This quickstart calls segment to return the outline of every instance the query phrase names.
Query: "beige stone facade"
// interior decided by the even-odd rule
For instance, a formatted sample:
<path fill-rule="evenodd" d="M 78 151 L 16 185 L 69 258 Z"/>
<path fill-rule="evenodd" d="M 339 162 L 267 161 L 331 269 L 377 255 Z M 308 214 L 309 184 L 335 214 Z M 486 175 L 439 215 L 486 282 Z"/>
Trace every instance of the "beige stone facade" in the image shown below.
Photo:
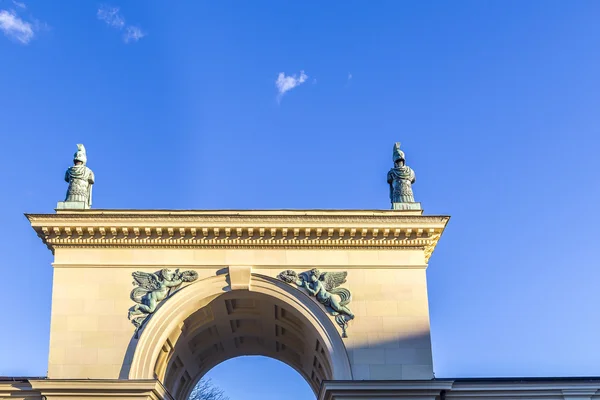
<path fill-rule="evenodd" d="M 456 382 L 433 380 L 426 274 L 427 263 L 447 223 L 448 216 L 425 216 L 419 211 L 219 211 L 60 210 L 55 214 L 27 215 L 34 229 L 54 255 L 54 271 L 48 379 L 0 382 L 0 398 L 97 398 L 101 397 L 184 400 L 198 380 L 214 366 L 227 359 L 242 355 L 262 355 L 276 358 L 298 371 L 307 381 L 319 399 L 430 398 L 469 396 Z M 340 328 L 323 306 L 301 289 L 276 278 L 282 270 L 306 271 L 314 267 L 326 272 L 347 271 L 345 287 L 353 293 L 350 306 L 356 317 L 348 325 L 348 338 L 342 338 Z M 130 298 L 133 271 L 153 273 L 164 268 L 196 271 L 198 277 L 162 301 L 137 335 L 126 313 L 135 304 Z"/>
<path fill-rule="evenodd" d="M 380 211 L 178 212 L 85 210 L 47 215 L 30 215 L 31 224 L 54 253 L 54 278 L 48 378 L 54 379 L 151 379 L 159 371 L 168 374 L 165 368 L 155 366 L 164 346 L 185 350 L 167 357 L 173 365 L 180 365 L 181 375 L 190 383 L 207 370 L 196 362 L 179 355 L 187 352 L 194 334 L 201 334 L 209 327 L 199 323 L 199 314 L 214 321 L 217 349 L 224 354 L 213 362 L 243 354 L 269 354 L 300 370 L 316 391 L 323 379 L 431 379 L 433 375 L 425 272 L 427 260 L 449 218 L 424 216 L 417 212 Z M 349 326 L 349 338 L 341 340 L 338 328 L 320 305 L 301 290 L 277 280 L 275 275 L 286 269 L 302 271 L 316 267 L 324 271 L 347 271 L 346 286 L 353 294 L 351 306 L 356 316 Z M 125 316 L 133 303 L 129 297 L 133 271 L 153 272 L 163 268 L 195 270 L 200 278 L 163 303 L 137 341 L 132 339 L 134 328 Z M 159 319 L 171 303 L 194 297 L 195 302 L 175 318 L 170 311 L 164 323 Z M 273 336 L 280 327 L 297 340 L 286 347 L 288 356 L 278 356 L 276 352 L 281 343 Z M 139 351 L 156 323 L 161 327 L 151 334 L 161 338 L 144 350 L 153 354 L 138 366 Z M 227 304 L 233 302 L 250 304 L 244 318 L 235 319 L 227 315 Z M 255 336 L 234 335 L 230 324 L 245 324 Z M 299 323 L 295 331 L 282 316 L 278 322 L 272 320 L 278 309 Z M 235 348 L 236 341 L 260 339 L 260 343 Z M 310 369 L 315 357 L 323 357 L 320 368 Z M 187 327 L 195 324 L 198 331 L 189 332 Z M 206 354 L 207 349 L 198 348 L 199 354 Z M 335 361 L 330 354 L 334 347 Z"/>

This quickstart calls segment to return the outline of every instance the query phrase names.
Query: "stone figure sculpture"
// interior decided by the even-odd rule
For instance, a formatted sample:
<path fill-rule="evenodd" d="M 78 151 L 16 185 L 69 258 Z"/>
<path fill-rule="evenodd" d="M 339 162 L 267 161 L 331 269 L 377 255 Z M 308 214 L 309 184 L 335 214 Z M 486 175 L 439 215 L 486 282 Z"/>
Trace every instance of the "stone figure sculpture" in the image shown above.
<path fill-rule="evenodd" d="M 160 302 L 166 298 L 175 290 L 185 282 L 191 282 L 196 280 L 198 276 L 197 272 L 189 270 L 181 272 L 178 268 L 174 271 L 167 269 L 163 269 L 155 273 L 149 273 L 138 271 L 132 273 L 134 280 L 133 284 L 138 286 L 133 289 L 130 296 L 133 301 L 138 303 L 130 309 L 128 317 L 136 328 L 136 337 L 139 329 L 143 324 L 148 316 L 154 312 Z"/>
<path fill-rule="evenodd" d="M 342 329 L 342 337 L 347 339 L 347 333 L 348 321 L 354 319 L 354 315 L 348 306 L 352 299 L 351 293 L 348 289 L 339 287 L 342 284 L 346 282 L 347 272 L 327 272 L 321 273 L 317 268 L 312 270 L 298 274 L 292 270 L 285 270 L 278 275 L 278 278 L 288 283 L 293 283 L 300 287 L 304 288 L 310 295 L 315 297 L 335 318 L 336 322 Z"/>
<path fill-rule="evenodd" d="M 420 209 L 420 204 L 415 202 L 412 187 L 416 179 L 414 171 L 405 164 L 405 157 L 404 153 L 400 148 L 400 142 L 396 142 L 393 151 L 393 156 L 394 168 L 390 169 L 387 175 L 387 179 L 390 189 L 390 198 L 392 205 L 392 209 Z"/>
<path fill-rule="evenodd" d="M 94 173 L 86 166 L 87 160 L 85 148 L 82 144 L 77 144 L 77 151 L 74 155 L 74 165 L 68 168 L 65 174 L 65 181 L 69 183 L 65 200 L 59 204 L 58 208 L 82 208 L 86 209 L 91 207 L 92 203 L 92 186 L 95 181 Z"/>

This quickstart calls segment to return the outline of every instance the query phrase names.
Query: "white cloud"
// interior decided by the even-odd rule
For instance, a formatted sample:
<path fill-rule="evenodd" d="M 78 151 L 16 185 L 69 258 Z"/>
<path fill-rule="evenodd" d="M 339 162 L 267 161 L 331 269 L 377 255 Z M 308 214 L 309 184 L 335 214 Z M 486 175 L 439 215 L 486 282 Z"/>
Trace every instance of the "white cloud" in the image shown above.
<path fill-rule="evenodd" d="M 112 7 L 104 5 L 98 9 L 97 14 L 98 19 L 105 22 L 106 24 L 110 26 L 118 29 L 122 29 L 125 25 L 125 20 L 119 12 L 119 7 Z"/>
<path fill-rule="evenodd" d="M 351 80 L 353 76 L 352 75 L 350 72 L 348 75 L 348 80 Z"/>
<path fill-rule="evenodd" d="M 6 36 L 15 40 L 23 44 L 28 44 L 33 38 L 35 34 L 34 29 L 31 23 L 25 21 L 19 17 L 14 11 L 0 10 L 0 28 Z"/>
<path fill-rule="evenodd" d="M 147 34 L 141 30 L 143 29 L 136 26 L 127 25 L 124 17 L 120 12 L 120 8 L 104 5 L 98 9 L 97 14 L 98 19 L 104 22 L 109 26 L 118 30 L 124 30 L 123 39 L 125 43 L 130 43 L 137 42 Z"/>
<path fill-rule="evenodd" d="M 138 27 L 131 26 L 127 26 L 126 29 L 124 36 L 123 36 L 125 43 L 133 42 L 137 42 L 139 39 L 143 38 L 146 34 Z"/>
<path fill-rule="evenodd" d="M 306 81 L 308 77 L 304 72 L 305 71 L 300 71 L 300 76 L 294 75 L 286 76 L 284 72 L 280 72 L 277 79 L 275 83 L 279 93 L 277 98 L 280 99 L 287 92 L 292 89 L 298 86 Z"/>
<path fill-rule="evenodd" d="M 12 2 L 15 6 L 20 8 L 22 9 L 26 9 L 26 5 L 24 3 L 13 0 L 12 1 Z"/>

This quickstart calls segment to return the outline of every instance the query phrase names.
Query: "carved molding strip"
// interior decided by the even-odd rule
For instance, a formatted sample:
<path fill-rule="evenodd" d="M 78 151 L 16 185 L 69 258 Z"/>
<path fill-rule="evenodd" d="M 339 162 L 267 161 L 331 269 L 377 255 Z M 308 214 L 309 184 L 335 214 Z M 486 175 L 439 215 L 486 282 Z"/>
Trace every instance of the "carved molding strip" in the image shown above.
<path fill-rule="evenodd" d="M 223 247 L 240 248 L 254 247 L 261 248 L 316 248 L 368 248 L 372 249 L 391 248 L 425 248 L 427 259 L 432 252 L 441 234 L 440 230 L 433 229 L 429 232 L 414 232 L 410 229 L 383 230 L 379 229 L 334 229 L 332 233 L 329 229 L 307 229 L 294 232 L 285 228 L 279 229 L 228 228 L 224 229 L 186 228 L 136 227 L 63 227 L 40 227 L 38 234 L 49 248 L 60 246 L 77 247 L 81 246 L 106 247 L 148 247 L 206 247 L 219 248 Z M 325 235 L 319 235 L 319 231 L 330 231 Z"/>
<path fill-rule="evenodd" d="M 423 249 L 428 260 L 448 221 L 448 217 L 409 216 L 389 215 L 382 216 L 360 215 L 233 215 L 199 215 L 137 214 L 88 213 L 27 215 L 38 235 L 51 250 L 57 247 L 164 247 L 187 248 L 191 247 L 214 248 L 254 248 L 261 249 L 278 248 L 373 249 Z M 216 223 L 216 221 L 231 221 L 237 220 L 238 224 Z M 321 224 L 316 224 L 316 218 L 322 219 Z"/>
<path fill-rule="evenodd" d="M 142 241 L 173 242 L 205 242 L 209 243 L 224 242 L 234 243 L 261 242 L 275 243 L 284 242 L 313 243 L 319 242 L 344 243 L 352 242 L 367 245 L 371 243 L 398 243 L 422 245 L 441 233 L 439 229 L 421 230 L 416 232 L 409 228 L 383 231 L 379 229 L 333 229 L 325 235 L 322 234 L 323 229 L 314 229 L 308 228 L 294 232 L 293 230 L 274 228 L 267 230 L 263 228 L 214 228 L 210 230 L 206 228 L 180 228 L 176 230 L 172 228 L 150 227 L 83 227 L 79 226 L 71 227 L 43 227 L 40 230 L 42 238 L 50 242 L 65 241 L 91 242 L 106 241 L 115 242 Z"/>

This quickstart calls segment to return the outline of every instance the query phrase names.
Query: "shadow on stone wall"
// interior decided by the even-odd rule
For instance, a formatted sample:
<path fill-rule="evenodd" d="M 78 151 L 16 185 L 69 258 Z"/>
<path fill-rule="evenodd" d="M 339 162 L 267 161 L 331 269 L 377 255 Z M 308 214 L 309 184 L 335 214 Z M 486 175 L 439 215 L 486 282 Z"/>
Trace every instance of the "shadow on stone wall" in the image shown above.
<path fill-rule="evenodd" d="M 395 332 L 379 332 L 375 331 L 362 333 L 355 330 L 354 335 L 344 340 L 352 368 L 354 380 L 368 380 L 433 379 L 433 371 L 430 336 L 429 332 L 406 334 Z"/>

